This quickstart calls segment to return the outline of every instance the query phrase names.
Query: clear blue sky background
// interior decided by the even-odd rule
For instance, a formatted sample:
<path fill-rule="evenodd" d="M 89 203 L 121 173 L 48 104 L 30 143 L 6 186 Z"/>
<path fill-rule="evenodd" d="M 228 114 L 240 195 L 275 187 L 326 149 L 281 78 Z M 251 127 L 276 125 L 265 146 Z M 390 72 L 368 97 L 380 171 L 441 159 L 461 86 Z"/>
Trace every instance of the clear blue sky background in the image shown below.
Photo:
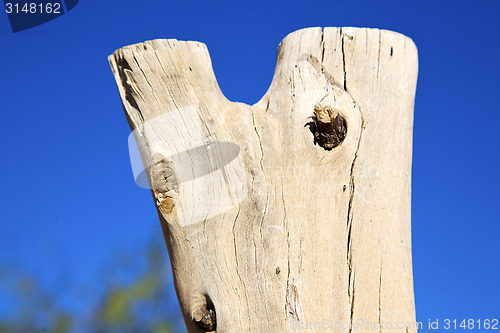
<path fill-rule="evenodd" d="M 437 318 L 500 318 L 500 220 L 498 216 L 500 182 L 498 174 L 500 134 L 499 80 L 500 76 L 500 0 L 456 1 L 286 1 L 274 2 L 254 1 L 217 3 L 213 1 L 81 1 L 72 11 L 44 25 L 16 34 L 11 33 L 6 13 L 0 12 L 0 100 L 1 120 L 0 265 L 17 265 L 34 272 L 49 286 L 67 278 L 77 284 L 99 287 L 96 275 L 113 253 L 141 246 L 161 231 L 150 193 L 135 186 L 130 167 L 127 147 L 128 127 L 107 58 L 116 48 L 154 38 L 171 38 L 200 41 L 207 44 L 221 89 L 230 100 L 253 104 L 265 93 L 272 79 L 277 45 L 288 33 L 301 28 L 315 26 L 353 26 L 382 28 L 397 31 L 412 38 L 419 49 L 419 74 L 415 108 L 412 202 L 412 237 L 417 319 L 426 323 Z"/>

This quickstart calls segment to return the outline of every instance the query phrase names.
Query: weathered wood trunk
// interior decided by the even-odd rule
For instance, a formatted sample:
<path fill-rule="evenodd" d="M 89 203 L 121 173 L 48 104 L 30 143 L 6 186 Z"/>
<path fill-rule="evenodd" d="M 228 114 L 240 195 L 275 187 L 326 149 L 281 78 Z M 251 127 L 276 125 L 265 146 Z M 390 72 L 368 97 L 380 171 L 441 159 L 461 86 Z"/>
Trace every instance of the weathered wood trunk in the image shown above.
<path fill-rule="evenodd" d="M 154 40 L 119 49 L 109 58 L 118 86 L 127 117 L 139 147 L 162 225 L 170 256 L 177 294 L 189 332 L 291 332 L 299 328 L 331 329 L 337 332 L 378 332 L 387 330 L 391 332 L 414 332 L 415 315 L 412 276 L 410 224 L 410 192 L 413 108 L 417 74 L 417 50 L 409 38 L 391 31 L 355 28 L 311 28 L 293 32 L 279 45 L 275 75 L 269 90 L 259 102 L 252 106 L 227 100 L 218 87 L 206 46 L 198 41 Z"/>

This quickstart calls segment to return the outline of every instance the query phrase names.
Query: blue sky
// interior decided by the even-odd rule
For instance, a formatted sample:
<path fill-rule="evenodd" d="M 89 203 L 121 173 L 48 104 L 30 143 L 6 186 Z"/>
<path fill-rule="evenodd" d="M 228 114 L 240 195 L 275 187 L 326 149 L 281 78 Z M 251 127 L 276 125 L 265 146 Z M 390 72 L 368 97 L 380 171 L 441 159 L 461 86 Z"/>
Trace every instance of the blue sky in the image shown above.
<path fill-rule="evenodd" d="M 14 34 L 10 30 L 6 13 L 0 13 L 1 109 L 1 129 L 0 266 L 17 265 L 34 272 L 49 285 L 69 276 L 75 283 L 100 288 L 95 274 L 115 252 L 141 246 L 161 231 L 150 193 L 134 184 L 128 156 L 127 138 L 130 133 L 107 58 L 114 50 L 126 45 L 156 38 L 171 38 L 200 41 L 207 44 L 221 90 L 231 100 L 253 104 L 265 93 L 272 79 L 277 46 L 288 33 L 301 28 L 316 26 L 352 26 L 380 28 L 397 31 L 412 38 L 419 50 L 419 73 L 415 109 L 412 200 L 412 239 L 417 319 L 425 323 L 430 319 L 499 318 L 500 230 L 498 212 L 500 120 L 499 94 L 500 61 L 500 2 L 495 0 L 459 1 L 276 1 L 229 2 L 197 1 L 81 1 L 72 11 L 46 24 Z"/>

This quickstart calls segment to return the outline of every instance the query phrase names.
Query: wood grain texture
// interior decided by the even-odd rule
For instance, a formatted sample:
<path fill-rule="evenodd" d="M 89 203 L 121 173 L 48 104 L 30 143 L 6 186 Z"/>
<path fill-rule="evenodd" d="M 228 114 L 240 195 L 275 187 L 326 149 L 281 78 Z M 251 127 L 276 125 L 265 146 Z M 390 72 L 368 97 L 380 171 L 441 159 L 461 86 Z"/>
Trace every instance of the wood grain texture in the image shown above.
<path fill-rule="evenodd" d="M 109 59 L 130 126 L 134 131 L 150 181 L 171 261 L 177 293 L 189 332 L 293 332 L 298 325 L 336 325 L 335 332 L 416 332 L 414 328 L 388 328 L 388 323 L 415 323 L 410 234 L 410 201 L 413 106 L 417 75 L 417 49 L 408 37 L 389 31 L 359 28 L 307 28 L 288 35 L 279 45 L 275 75 L 268 91 L 259 102 L 252 106 L 227 100 L 218 87 L 206 46 L 202 43 L 171 40 L 155 40 L 120 48 Z M 324 115 L 314 111 L 317 104 L 345 121 L 346 135 L 337 146 L 327 149 L 319 144 L 310 122 Z M 335 128 L 343 129 L 338 119 Z"/>

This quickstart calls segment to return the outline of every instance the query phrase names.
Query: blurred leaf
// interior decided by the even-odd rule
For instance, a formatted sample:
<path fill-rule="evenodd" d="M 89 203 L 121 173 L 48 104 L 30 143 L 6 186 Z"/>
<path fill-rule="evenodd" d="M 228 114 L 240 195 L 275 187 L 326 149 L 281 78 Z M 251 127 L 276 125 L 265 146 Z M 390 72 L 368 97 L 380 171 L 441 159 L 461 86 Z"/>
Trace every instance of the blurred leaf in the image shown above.
<path fill-rule="evenodd" d="M 68 316 L 64 314 L 59 314 L 56 319 L 55 322 L 54 327 L 52 330 L 53 333 L 63 333 L 70 332 L 71 325 L 72 321 L 71 317 Z"/>
<path fill-rule="evenodd" d="M 27 296 L 35 291 L 36 287 L 36 281 L 31 277 L 22 277 L 18 282 L 18 290 L 19 294 Z"/>
<path fill-rule="evenodd" d="M 109 296 L 104 307 L 105 320 L 111 324 L 117 324 L 124 325 L 132 316 L 130 310 L 133 303 L 151 296 L 152 292 L 157 288 L 158 288 L 156 276 L 145 276 L 128 288 L 118 288 L 110 292 Z"/>
<path fill-rule="evenodd" d="M 152 328 L 152 333 L 169 333 L 173 332 L 173 331 L 170 324 L 165 322 L 161 322 L 163 323 L 156 323 Z"/>
<path fill-rule="evenodd" d="M 172 318 L 165 312 L 172 304 L 173 293 L 168 288 L 167 282 L 171 280 L 168 268 L 168 260 L 165 247 L 162 241 L 153 241 L 140 255 L 125 253 L 117 254 L 112 260 L 114 267 L 111 272 L 103 271 L 99 279 L 102 284 L 111 277 L 111 283 L 106 289 L 99 302 L 91 310 L 86 319 L 81 319 L 81 314 L 64 308 L 60 303 L 61 296 L 67 296 L 67 292 L 59 286 L 53 290 L 44 290 L 36 277 L 26 273 L 15 273 L 10 270 L 2 269 L 2 284 L 16 286 L 12 292 L 15 300 L 12 304 L 14 308 L 14 315 L 8 318 L 0 318 L 0 333 L 32 333 L 39 332 L 62 333 L 75 331 L 75 327 L 86 332 L 120 333 L 124 332 L 145 333 L 169 333 L 173 332 Z M 69 293 L 79 294 L 79 290 L 70 290 Z"/>

